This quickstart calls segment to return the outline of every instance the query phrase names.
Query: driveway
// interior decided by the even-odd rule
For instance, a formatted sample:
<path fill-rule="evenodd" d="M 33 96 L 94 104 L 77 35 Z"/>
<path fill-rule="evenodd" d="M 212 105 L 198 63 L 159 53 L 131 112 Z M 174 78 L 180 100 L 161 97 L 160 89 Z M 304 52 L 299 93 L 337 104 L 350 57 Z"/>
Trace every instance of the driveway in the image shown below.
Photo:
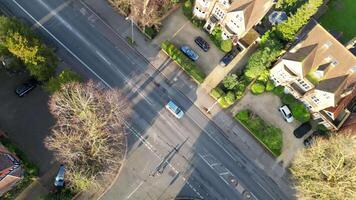
<path fill-rule="evenodd" d="M 160 45 L 163 41 L 168 40 L 172 41 L 175 45 L 180 46 L 186 44 L 190 46 L 194 51 L 198 53 L 199 57 L 199 61 L 196 61 L 198 65 L 203 71 L 207 75 L 219 64 L 220 60 L 225 54 L 221 50 L 216 47 L 210 39 L 208 34 L 203 31 L 203 30 L 196 27 L 183 15 L 182 9 L 179 9 L 176 11 L 163 21 L 161 30 L 159 34 L 152 42 L 156 44 L 156 45 Z M 200 47 L 195 44 L 194 40 L 197 36 L 201 36 L 210 44 L 210 48 L 208 52 L 204 52 Z"/>
<path fill-rule="evenodd" d="M 289 165 L 295 154 L 298 150 L 304 148 L 303 139 L 297 139 L 293 134 L 294 129 L 298 127 L 300 124 L 296 119 L 291 123 L 287 123 L 282 117 L 278 109 L 282 104 L 279 97 L 271 93 L 266 92 L 260 95 L 254 95 L 250 92 L 247 92 L 245 96 L 231 109 L 234 114 L 241 110 L 246 109 L 251 110 L 261 117 L 262 119 L 276 127 L 281 129 L 283 133 L 283 143 L 282 154 L 278 157 L 277 161 L 283 161 L 283 164 L 285 167 Z"/>
<path fill-rule="evenodd" d="M 37 87 L 27 95 L 21 98 L 18 97 L 14 92 L 14 88 L 18 85 L 22 83 L 27 79 L 27 75 L 20 75 L 10 76 L 1 69 L 0 72 L 0 78 L 1 82 L 0 87 L 0 129 L 4 131 L 15 144 L 26 154 L 30 161 L 40 167 L 40 175 L 44 174 L 51 166 L 52 155 L 45 147 L 43 141 L 45 137 L 49 134 L 50 127 L 54 124 L 54 120 L 49 112 L 47 104 L 48 100 L 48 94 L 43 91 L 40 87 Z"/>

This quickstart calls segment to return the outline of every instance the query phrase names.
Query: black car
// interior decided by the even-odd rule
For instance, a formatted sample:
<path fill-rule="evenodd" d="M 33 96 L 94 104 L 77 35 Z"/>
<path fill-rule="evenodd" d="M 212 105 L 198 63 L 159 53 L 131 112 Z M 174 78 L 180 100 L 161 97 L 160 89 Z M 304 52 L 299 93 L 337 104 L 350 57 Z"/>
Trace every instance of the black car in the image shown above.
<path fill-rule="evenodd" d="M 304 122 L 306 123 L 301 124 L 298 128 L 294 130 L 293 134 L 294 134 L 296 138 L 301 138 L 310 131 L 312 127 L 311 126 L 309 122 Z"/>
<path fill-rule="evenodd" d="M 26 94 L 30 92 L 32 90 L 37 86 L 37 81 L 33 80 L 31 80 L 27 81 L 28 82 L 22 84 L 15 89 L 15 93 L 20 97 L 22 97 Z"/>
<path fill-rule="evenodd" d="M 197 45 L 203 49 L 203 51 L 207 52 L 210 48 L 210 45 L 201 37 L 199 36 L 194 40 Z"/>
<path fill-rule="evenodd" d="M 225 66 L 227 66 L 238 54 L 238 53 L 242 51 L 240 47 L 237 45 L 235 46 L 234 46 L 232 50 L 223 57 L 220 62 L 220 65 Z"/>

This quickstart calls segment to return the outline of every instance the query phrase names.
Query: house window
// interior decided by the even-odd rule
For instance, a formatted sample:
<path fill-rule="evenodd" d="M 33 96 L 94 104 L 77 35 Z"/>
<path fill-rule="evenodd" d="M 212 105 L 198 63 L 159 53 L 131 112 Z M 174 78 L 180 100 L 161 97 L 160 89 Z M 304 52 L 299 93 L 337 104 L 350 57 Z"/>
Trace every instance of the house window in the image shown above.
<path fill-rule="evenodd" d="M 336 66 L 338 63 L 339 62 L 335 59 L 334 59 L 331 64 L 334 66 Z"/>
<path fill-rule="evenodd" d="M 326 111 L 326 114 L 332 118 L 333 118 L 333 114 L 330 112 Z"/>
<path fill-rule="evenodd" d="M 312 96 L 311 98 L 317 105 L 318 103 L 319 105 L 320 101 L 316 96 Z"/>

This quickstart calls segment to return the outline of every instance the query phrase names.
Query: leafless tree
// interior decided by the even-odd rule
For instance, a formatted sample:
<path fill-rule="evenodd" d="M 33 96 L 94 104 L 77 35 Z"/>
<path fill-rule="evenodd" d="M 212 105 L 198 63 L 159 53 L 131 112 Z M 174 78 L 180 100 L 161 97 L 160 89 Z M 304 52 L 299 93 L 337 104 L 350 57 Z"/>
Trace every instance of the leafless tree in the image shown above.
<path fill-rule="evenodd" d="M 98 180 L 105 174 L 114 172 L 122 158 L 125 150 L 123 131 L 123 124 L 128 115 L 130 110 L 130 106 L 126 98 L 117 90 L 106 90 L 100 89 L 99 85 L 91 81 L 85 84 L 75 83 L 71 83 L 64 86 L 50 98 L 49 107 L 51 112 L 57 120 L 56 124 L 52 129 L 52 134 L 46 138 L 45 143 L 48 149 L 52 150 L 55 154 L 55 158 L 66 166 L 66 177 L 69 181 L 70 186 L 76 190 L 83 190 L 93 186 L 98 185 Z"/>
<path fill-rule="evenodd" d="M 291 171 L 295 179 L 295 183 L 297 194 L 299 199 L 314 199 L 327 200 L 331 199 L 336 200 L 353 200 L 356 196 L 356 137 L 349 134 L 340 132 L 332 136 L 328 139 L 322 138 L 318 138 L 312 147 L 305 149 L 298 153 L 293 162 L 291 167 Z"/>

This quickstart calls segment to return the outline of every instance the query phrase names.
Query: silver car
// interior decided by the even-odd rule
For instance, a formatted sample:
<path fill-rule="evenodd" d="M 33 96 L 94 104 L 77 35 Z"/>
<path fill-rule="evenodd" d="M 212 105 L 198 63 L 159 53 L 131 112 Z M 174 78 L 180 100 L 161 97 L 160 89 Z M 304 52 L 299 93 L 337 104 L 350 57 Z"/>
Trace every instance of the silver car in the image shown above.
<path fill-rule="evenodd" d="M 286 122 L 287 121 L 289 123 L 291 123 L 294 119 L 290 110 L 287 105 L 284 105 L 280 107 L 279 110 L 280 111 L 282 115 Z"/>
<path fill-rule="evenodd" d="M 54 183 L 55 187 L 63 187 L 64 185 L 64 180 L 65 168 L 63 164 L 61 164 L 57 173 L 56 178 L 55 176 L 55 181 Z"/>
<path fill-rule="evenodd" d="M 166 105 L 165 107 L 177 118 L 179 119 L 183 117 L 184 113 L 173 101 L 169 101 Z"/>

